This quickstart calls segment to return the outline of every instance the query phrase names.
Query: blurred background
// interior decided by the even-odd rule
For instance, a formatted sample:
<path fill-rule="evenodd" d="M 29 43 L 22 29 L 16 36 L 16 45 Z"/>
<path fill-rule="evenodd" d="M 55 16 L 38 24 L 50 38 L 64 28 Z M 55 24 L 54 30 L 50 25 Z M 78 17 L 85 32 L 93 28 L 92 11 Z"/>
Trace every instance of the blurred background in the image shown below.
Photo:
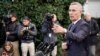
<path fill-rule="evenodd" d="M 96 19 L 100 27 L 100 10 L 99 12 L 100 8 L 100 0 L 0 0 L 0 21 L 2 18 L 2 16 L 6 16 L 10 14 L 12 12 L 16 12 L 18 20 L 20 21 L 23 16 L 29 16 L 29 18 L 31 18 L 33 23 L 35 23 L 38 30 L 38 34 L 36 39 L 37 39 L 36 43 L 36 47 L 42 40 L 44 38 L 40 35 L 42 35 L 40 32 L 40 26 L 44 16 L 44 14 L 48 12 L 56 14 L 59 21 L 62 26 L 67 27 L 69 25 L 70 21 L 68 15 L 68 9 L 71 2 L 76 1 L 81 3 L 82 5 L 83 3 L 84 10 L 85 12 L 89 11 L 91 13 L 92 17 Z M 61 46 L 61 42 L 62 38 L 61 37 L 63 36 L 59 35 L 58 36 L 58 44 L 59 42 L 58 47 L 58 55 L 56 56 L 62 56 L 64 55 L 64 51 L 62 51 Z M 3 40 L 5 36 L 4 37 L 4 33 L 2 33 L 3 30 L 1 29 L 3 29 L 0 25 L 0 45 L 2 46 L 4 42 L 4 40 Z M 100 56 L 100 45 L 98 42 L 97 47 L 97 52 L 96 50 L 97 56 Z M 99 36 L 100 36 L 98 33 L 98 38 L 99 40 Z"/>

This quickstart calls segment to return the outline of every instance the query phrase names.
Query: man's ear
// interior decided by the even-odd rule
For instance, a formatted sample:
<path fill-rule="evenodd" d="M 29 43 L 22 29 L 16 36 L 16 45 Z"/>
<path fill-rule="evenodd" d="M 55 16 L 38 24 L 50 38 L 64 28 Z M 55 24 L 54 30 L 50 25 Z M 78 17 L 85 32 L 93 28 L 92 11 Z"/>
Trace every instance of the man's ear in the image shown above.
<path fill-rule="evenodd" d="M 83 14 L 84 12 L 84 10 L 80 10 L 80 13 Z"/>
<path fill-rule="evenodd" d="M 84 10 L 81 11 L 83 15 L 85 12 Z"/>

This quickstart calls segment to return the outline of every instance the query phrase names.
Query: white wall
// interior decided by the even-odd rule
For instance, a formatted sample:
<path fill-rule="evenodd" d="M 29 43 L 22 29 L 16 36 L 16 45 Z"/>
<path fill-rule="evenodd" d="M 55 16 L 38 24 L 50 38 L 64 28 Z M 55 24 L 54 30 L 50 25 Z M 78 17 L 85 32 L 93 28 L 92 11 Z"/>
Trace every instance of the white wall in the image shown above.
<path fill-rule="evenodd" d="M 93 17 L 100 17 L 100 0 L 89 0 L 85 5 L 85 6 L 84 8 L 85 12 L 90 12 Z"/>

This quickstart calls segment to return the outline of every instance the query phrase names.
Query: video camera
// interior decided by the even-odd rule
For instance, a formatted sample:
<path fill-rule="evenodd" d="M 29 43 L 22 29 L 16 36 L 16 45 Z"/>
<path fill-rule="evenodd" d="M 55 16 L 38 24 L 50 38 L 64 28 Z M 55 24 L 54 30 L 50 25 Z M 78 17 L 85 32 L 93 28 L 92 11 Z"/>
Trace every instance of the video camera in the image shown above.
<path fill-rule="evenodd" d="M 47 18 L 47 21 L 52 21 L 53 17 L 54 16 L 50 13 L 47 13 L 45 17 L 46 20 Z"/>
<path fill-rule="evenodd" d="M 26 36 L 28 33 L 28 31 L 30 28 L 25 26 L 24 28 L 25 28 L 23 32 Z"/>
<path fill-rule="evenodd" d="M 2 23 L 6 26 L 11 22 L 11 18 L 7 15 L 1 15 L 0 18 L 0 22 Z"/>
<path fill-rule="evenodd" d="M 39 55 L 43 56 L 47 56 L 47 54 L 51 52 L 57 44 L 58 43 L 53 44 L 55 43 L 51 44 L 50 44 L 43 42 L 41 42 L 37 47 L 37 51 L 36 49 L 37 53 L 36 51 L 36 56 L 40 56 Z"/>
<path fill-rule="evenodd" d="M 43 22 L 47 24 L 48 31 L 49 29 L 51 31 L 52 26 L 53 28 L 53 24 L 52 20 L 54 16 L 52 15 L 54 14 L 48 13 L 46 14 L 44 20 L 45 18 L 45 22 Z"/>

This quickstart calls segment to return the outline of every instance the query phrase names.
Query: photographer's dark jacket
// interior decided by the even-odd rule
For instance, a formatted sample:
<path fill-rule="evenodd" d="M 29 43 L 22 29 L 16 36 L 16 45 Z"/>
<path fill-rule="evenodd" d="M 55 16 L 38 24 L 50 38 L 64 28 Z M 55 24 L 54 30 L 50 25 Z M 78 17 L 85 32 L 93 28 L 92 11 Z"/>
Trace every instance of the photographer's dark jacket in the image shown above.
<path fill-rule="evenodd" d="M 35 25 L 31 23 L 30 22 L 29 26 L 26 26 L 30 29 L 27 29 L 31 31 L 32 32 L 26 31 L 27 32 L 22 34 L 24 35 L 21 35 L 20 33 L 23 27 L 26 27 L 22 24 L 20 24 L 18 28 L 18 34 L 20 38 L 22 43 L 27 43 L 34 42 L 35 38 L 36 33 L 37 35 L 37 30 Z"/>
<path fill-rule="evenodd" d="M 90 30 L 90 34 L 88 40 L 89 45 L 93 45 L 98 43 L 98 41 L 99 41 L 97 37 L 97 33 L 99 33 L 99 27 L 97 22 L 95 21 L 97 20 L 91 19 L 91 21 L 87 21 L 89 25 Z"/>
<path fill-rule="evenodd" d="M 17 31 L 18 23 L 16 22 L 10 22 L 6 27 L 6 32 L 10 32 L 10 35 L 7 36 L 7 41 L 17 41 L 18 40 Z"/>
<path fill-rule="evenodd" d="M 57 42 L 57 37 L 55 33 L 51 30 L 49 26 L 49 22 L 44 21 L 42 24 L 41 28 L 41 32 L 42 32 L 44 38 L 44 42 L 49 44 L 53 44 Z M 57 22 L 56 24 L 58 24 Z"/>

